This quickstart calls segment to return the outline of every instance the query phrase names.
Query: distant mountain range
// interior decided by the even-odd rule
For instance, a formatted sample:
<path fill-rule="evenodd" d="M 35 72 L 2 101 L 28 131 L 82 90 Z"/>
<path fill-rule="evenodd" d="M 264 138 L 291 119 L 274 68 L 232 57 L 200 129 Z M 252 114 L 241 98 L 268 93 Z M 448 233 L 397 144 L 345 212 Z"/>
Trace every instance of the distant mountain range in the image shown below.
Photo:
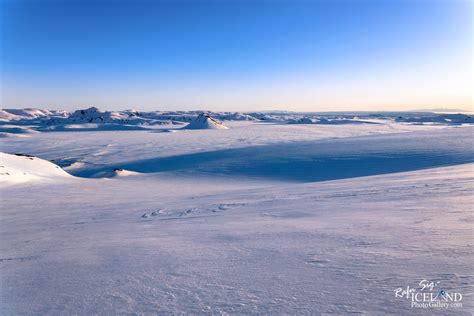
<path fill-rule="evenodd" d="M 409 112 L 435 112 L 452 113 L 468 113 L 473 112 L 473 110 L 459 109 L 440 108 L 433 108 L 431 109 L 424 109 L 412 110 Z"/>

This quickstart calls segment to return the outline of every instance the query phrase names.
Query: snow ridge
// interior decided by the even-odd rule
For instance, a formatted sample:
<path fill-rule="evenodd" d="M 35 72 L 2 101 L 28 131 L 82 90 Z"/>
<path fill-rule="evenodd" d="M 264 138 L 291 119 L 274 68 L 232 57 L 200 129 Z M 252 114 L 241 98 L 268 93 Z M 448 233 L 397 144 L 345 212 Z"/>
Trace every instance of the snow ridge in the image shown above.
<path fill-rule="evenodd" d="M 200 115 L 193 120 L 186 126 L 182 129 L 229 129 L 219 121 L 213 118 L 208 114 L 204 113 L 201 113 Z"/>
<path fill-rule="evenodd" d="M 20 183 L 36 181 L 65 179 L 73 177 L 58 166 L 50 162 L 33 156 L 21 154 L 12 154 L 0 152 L 0 182 L 7 183 Z"/>

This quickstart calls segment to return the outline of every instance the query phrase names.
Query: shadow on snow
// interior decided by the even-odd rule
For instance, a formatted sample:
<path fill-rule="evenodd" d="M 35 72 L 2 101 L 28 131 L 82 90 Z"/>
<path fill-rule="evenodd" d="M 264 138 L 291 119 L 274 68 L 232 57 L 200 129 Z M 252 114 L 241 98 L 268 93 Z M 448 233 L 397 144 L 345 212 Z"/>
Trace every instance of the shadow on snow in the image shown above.
<path fill-rule="evenodd" d="M 426 132 L 406 133 L 325 140 L 317 141 L 288 143 L 220 150 L 141 160 L 77 171 L 73 175 L 84 177 L 91 177 L 100 172 L 119 168 L 144 173 L 151 173 L 171 171 L 189 174 L 223 175 L 239 177 L 251 177 L 300 182 L 312 182 L 400 172 L 474 162 L 474 153 L 473 138 L 469 137 L 471 130 L 453 128 Z"/>

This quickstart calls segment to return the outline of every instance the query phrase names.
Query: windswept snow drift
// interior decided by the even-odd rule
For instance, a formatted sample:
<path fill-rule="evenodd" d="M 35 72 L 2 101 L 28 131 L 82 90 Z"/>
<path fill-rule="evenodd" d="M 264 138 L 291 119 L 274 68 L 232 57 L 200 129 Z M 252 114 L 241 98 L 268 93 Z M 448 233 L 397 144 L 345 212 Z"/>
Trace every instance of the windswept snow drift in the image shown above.
<path fill-rule="evenodd" d="M 187 126 L 183 127 L 183 129 L 229 129 L 219 121 L 213 118 L 210 115 L 203 113 L 201 114 L 200 114 L 187 125 Z"/>
<path fill-rule="evenodd" d="M 442 309 L 442 315 L 469 315 L 473 308 L 472 293 L 472 164 L 406 173 L 316 183 L 294 184 L 289 183 L 256 188 L 233 188 L 238 181 L 212 181 L 198 184 L 195 178 L 164 181 L 148 178 L 139 182 L 129 177 L 106 182 L 102 180 L 72 181 L 66 185 L 32 186 L 27 189 L 7 187 L 2 196 L 2 228 L 0 232 L 1 269 L 0 309 L 4 315 L 99 314 L 183 314 L 342 315 L 358 314 L 377 315 L 409 315 L 414 312 L 408 299 L 394 297 L 394 289 L 416 286 L 421 279 L 440 281 L 440 287 L 462 293 L 463 308 Z M 434 315 L 434 309 L 418 310 L 417 315 Z"/>
<path fill-rule="evenodd" d="M 473 127 L 464 123 L 465 116 L 437 123 L 398 122 L 394 115 L 327 115 L 328 120 L 351 120 L 348 124 L 285 124 L 291 119 L 306 116 L 313 122 L 322 120 L 321 115 L 286 113 L 247 114 L 256 120 L 230 113 L 207 113 L 220 121 L 225 117 L 243 119 L 238 122 L 224 121 L 231 129 L 168 133 L 157 132 L 173 129 L 105 131 L 109 126 L 134 125 L 120 121 L 126 113 L 135 114 L 143 127 L 154 120 L 189 122 L 199 116 L 200 112 L 152 112 L 120 111 L 120 119 L 110 112 L 103 112 L 87 124 L 98 112 L 92 109 L 85 117 L 51 113 L 46 116 L 31 110 L 13 123 L 19 126 L 53 127 L 51 132 L 26 134 L 25 138 L 10 137 L 2 139 L 2 151 L 27 153 L 53 161 L 75 175 L 110 177 L 115 179 L 75 179 L 53 163 L 34 157 L 0 154 L 1 221 L 0 232 L 0 315 L 91 314 L 250 314 L 399 315 L 418 314 L 469 315 L 473 309 L 472 228 L 473 218 L 472 205 L 474 164 Z M 439 281 L 441 288 L 461 292 L 464 298 L 462 308 L 414 310 L 407 299 L 394 297 L 394 289 L 416 286 L 421 279 Z M 352 120 L 377 120 L 383 124 L 352 124 Z M 100 122 L 100 118 L 114 118 L 112 123 Z"/>
<path fill-rule="evenodd" d="M 18 183 L 34 181 L 49 180 L 58 180 L 72 177 L 58 166 L 48 161 L 35 157 L 27 155 L 2 153 L 0 151 L 0 182 L 11 183 Z"/>
<path fill-rule="evenodd" d="M 33 134 L 38 132 L 28 127 L 23 126 L 9 125 L 0 125 L 0 133 L 17 134 Z"/>

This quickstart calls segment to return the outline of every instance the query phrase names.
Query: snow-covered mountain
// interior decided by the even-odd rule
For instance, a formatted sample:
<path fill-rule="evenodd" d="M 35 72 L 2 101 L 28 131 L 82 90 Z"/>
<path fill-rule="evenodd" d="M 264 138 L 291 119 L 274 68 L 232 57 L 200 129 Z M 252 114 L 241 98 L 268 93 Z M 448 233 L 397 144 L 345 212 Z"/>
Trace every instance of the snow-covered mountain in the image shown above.
<path fill-rule="evenodd" d="M 442 125 L 453 125 L 474 124 L 474 118 L 466 114 L 445 114 L 409 112 L 371 112 L 343 113 L 329 112 L 325 113 L 307 112 L 253 112 L 249 113 L 233 112 L 191 111 L 152 111 L 146 112 L 134 110 L 112 111 L 102 111 L 94 106 L 86 109 L 82 109 L 71 112 L 30 108 L 24 109 L 6 109 L 0 110 L 0 137 L 21 137 L 36 131 L 44 132 L 57 131 L 129 130 L 164 129 L 176 129 L 187 124 L 184 129 L 226 129 L 225 125 L 220 122 L 246 121 L 253 122 L 287 124 L 345 125 L 376 124 Z M 15 127 L 23 127 L 19 129 Z"/>
<path fill-rule="evenodd" d="M 6 109 L 0 110 L 0 124 L 13 123 L 19 125 L 24 125 L 37 124 L 47 126 L 56 125 L 79 124 L 94 123 L 103 124 L 142 125 L 153 125 L 174 124 L 178 125 L 191 122 L 201 114 L 206 113 L 217 120 L 226 121 L 255 121 L 260 120 L 252 115 L 236 112 L 187 111 L 155 111 L 145 112 L 134 110 L 112 111 L 102 111 L 94 106 L 89 108 L 77 110 L 72 112 L 47 110 L 41 109 Z"/>
<path fill-rule="evenodd" d="M 305 117 L 297 119 L 291 120 L 288 121 L 289 124 L 315 124 L 316 122 L 315 120 L 305 116 Z"/>
<path fill-rule="evenodd" d="M 52 110 L 32 108 L 27 108 L 23 109 L 0 109 L 0 122 L 22 121 L 26 121 L 42 119 L 49 119 L 55 117 L 68 117 L 70 113 L 66 111 L 58 110 Z"/>
<path fill-rule="evenodd" d="M 184 129 L 229 129 L 221 122 L 211 117 L 209 114 L 201 113 L 186 126 L 185 125 Z"/>
<path fill-rule="evenodd" d="M 171 120 L 162 120 L 157 117 L 142 115 L 137 111 L 132 110 L 118 111 L 102 111 L 95 107 L 82 110 L 77 110 L 68 116 L 63 118 L 57 118 L 53 120 L 45 122 L 47 125 L 68 124 L 98 123 L 128 125 L 160 125 L 172 123 Z"/>
<path fill-rule="evenodd" d="M 457 125 L 462 124 L 474 124 L 474 117 L 470 115 L 462 114 L 442 114 L 431 116 L 420 116 L 416 115 L 412 116 L 401 116 L 396 118 L 396 121 L 400 122 L 411 123 L 416 123 L 420 124 L 424 123 L 441 124 Z"/>

